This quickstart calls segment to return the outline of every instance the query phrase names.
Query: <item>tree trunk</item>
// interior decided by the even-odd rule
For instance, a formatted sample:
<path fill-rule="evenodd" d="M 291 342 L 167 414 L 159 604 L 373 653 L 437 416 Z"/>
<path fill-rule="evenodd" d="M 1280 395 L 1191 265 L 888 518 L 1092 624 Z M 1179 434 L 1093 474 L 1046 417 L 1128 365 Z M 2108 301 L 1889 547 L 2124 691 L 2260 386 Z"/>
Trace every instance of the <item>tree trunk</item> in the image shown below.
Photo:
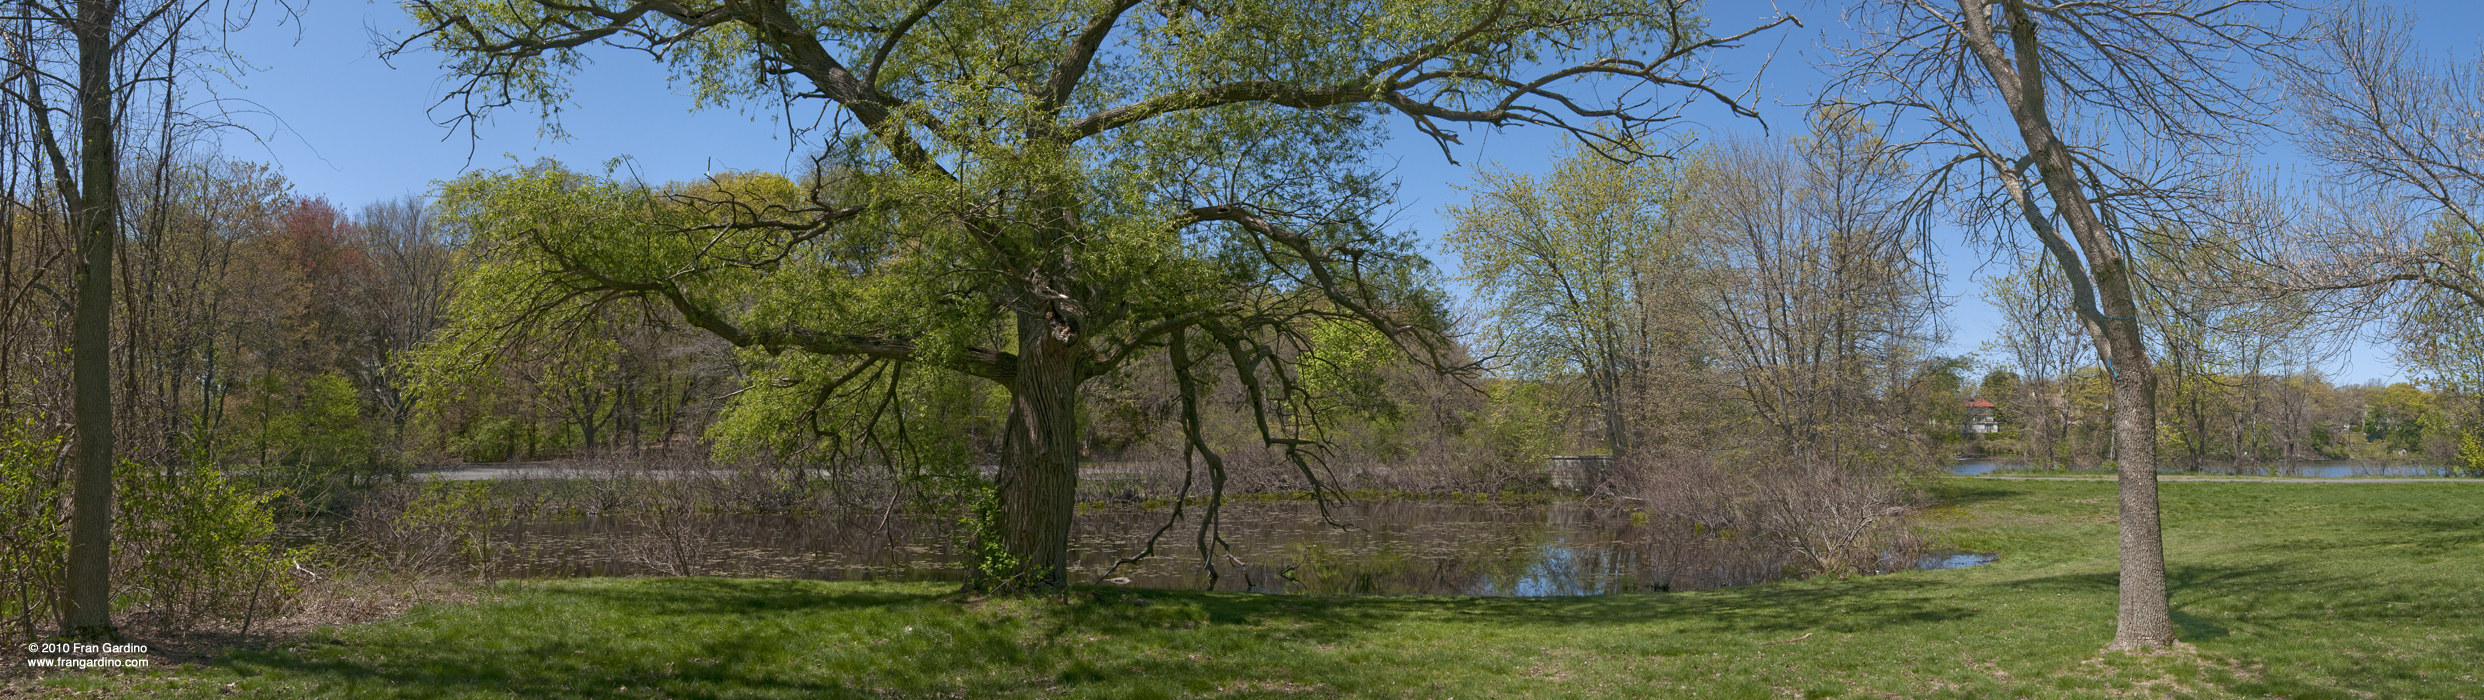
<path fill-rule="evenodd" d="M 1618 360 L 1609 360 L 1614 367 L 1601 371 L 1598 381 L 1602 393 L 1606 447 L 1615 460 L 1626 458 L 1631 452 L 1631 442 L 1628 423 L 1628 404 Z"/>
<path fill-rule="evenodd" d="M 107 636 L 111 635 L 109 574 L 114 447 L 110 367 L 111 281 L 117 198 L 117 171 L 110 39 L 119 4 L 114 0 L 89 0 L 79 3 L 75 32 L 79 53 L 80 85 L 77 97 L 80 123 L 79 164 L 80 190 L 74 217 L 83 256 L 77 275 L 73 325 L 72 374 L 77 456 L 61 631 L 72 636 Z"/>
<path fill-rule="evenodd" d="M 1013 590 L 1055 589 L 1067 584 L 1068 547 L 1079 467 L 1077 419 L 1077 350 L 1051 332 L 1054 324 L 1044 317 L 1020 313 L 1019 348 L 1011 409 L 998 481 L 1003 549 L 1011 560 L 1005 570 L 980 572 L 986 587 Z"/>
<path fill-rule="evenodd" d="M 2119 543 L 2120 565 L 2117 632 L 2109 648 L 2120 650 L 2155 649 L 2169 646 L 2176 640 L 2170 617 L 2156 472 L 2156 377 L 2140 339 L 2140 325 L 2134 320 L 2115 320 L 2105 325 L 2104 341 L 2113 348 L 2112 386 L 2117 408 L 2113 418 L 2118 461 Z M 2135 314 L 2135 304 L 2130 303 L 2126 276 L 2100 274 L 2100 291 L 2115 315 Z M 2120 294 L 2105 291 L 2118 287 Z"/>
<path fill-rule="evenodd" d="M 2093 295 L 2094 305 L 2081 312 L 2108 372 L 2114 401 L 2112 447 L 2118 467 L 2121 565 L 2117 632 L 2110 649 L 2127 650 L 2168 647 L 2175 641 L 2169 611 L 2157 493 L 2154 372 L 2144 341 L 2129 260 L 2114 243 L 2114 234 L 2085 190 L 2075 157 L 2051 122 L 2036 25 L 2024 4 L 2005 5 L 2010 47 L 2005 54 L 1988 22 L 1985 0 L 1961 0 L 1961 19 L 1969 29 L 1961 34 L 1988 73 L 2008 108 L 2059 219 L 2072 240 L 2064 240 L 2029 197 L 2020 202 L 2030 228 L 2036 231 L 2073 286 L 2074 302 Z"/>

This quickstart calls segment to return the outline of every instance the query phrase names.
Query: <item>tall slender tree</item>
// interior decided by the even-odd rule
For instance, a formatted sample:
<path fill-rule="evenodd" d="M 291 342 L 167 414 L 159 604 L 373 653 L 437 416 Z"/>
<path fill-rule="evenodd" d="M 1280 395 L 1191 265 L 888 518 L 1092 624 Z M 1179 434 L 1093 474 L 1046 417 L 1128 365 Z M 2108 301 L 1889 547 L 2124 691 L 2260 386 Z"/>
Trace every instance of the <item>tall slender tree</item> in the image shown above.
<path fill-rule="evenodd" d="M 1933 134 L 1906 147 L 1934 159 L 1923 191 L 1948 194 L 1962 220 L 1981 231 L 2028 230 L 2063 274 L 2076 314 L 2110 375 L 2120 487 L 2120 612 L 2112 649 L 2156 648 L 2173 644 L 2156 485 L 2156 375 L 2139 311 L 2141 280 L 2131 250 L 2149 243 L 2144 228 L 2185 219 L 2193 201 L 2216 174 L 2207 165 L 2227 162 L 2269 118 L 2266 105 L 2241 82 L 2257 58 L 2282 61 L 2301 40 L 2274 24 L 2281 2 L 2205 0 L 2130 0 L 2104 3 L 2069 0 L 1891 0 L 1862 3 L 1858 43 L 1841 49 L 1842 78 L 1830 88 L 1865 100 L 1857 108 L 1887 110 L 1920 120 Z"/>
<path fill-rule="evenodd" d="M 2040 466 L 2051 467 L 2068 464 L 2070 456 L 2063 451 L 2072 419 L 2068 389 L 2076 370 L 2085 364 L 2090 350 L 2077 338 L 2082 331 L 2069 304 L 2064 301 L 2066 287 L 2057 268 L 2050 267 L 2041 256 L 2024 257 L 2015 271 L 2005 276 L 1987 278 L 1984 299 L 2002 312 L 2002 328 L 1985 349 L 2004 351 L 2020 376 L 2015 397 L 1986 397 L 2011 400 L 2021 431 L 2022 454 Z"/>
<path fill-rule="evenodd" d="M 115 245 L 121 236 L 123 138 L 133 122 L 161 126 L 174 110 L 175 92 L 169 79 L 183 67 L 179 40 L 206 5 L 198 0 L 160 0 L 132 5 L 122 0 L 76 0 L 72 2 L 25 1 L 5 29 L 9 42 L 4 60 L 9 70 L 0 88 L 33 127 L 28 137 L 44 182 L 53 187 L 76 245 L 72 308 L 71 373 L 75 459 L 66 588 L 61 603 L 63 632 L 89 636 L 111 634 L 109 575 L 115 446 L 112 374 Z M 162 95 L 162 110 L 141 98 Z"/>
<path fill-rule="evenodd" d="M 76 45 L 77 84 L 73 93 L 78 127 L 76 177 L 68 177 L 68 163 L 55 163 L 72 223 L 80 253 L 76 276 L 72 363 L 77 459 L 62 630 L 73 635 L 110 635 L 110 557 L 113 466 L 115 462 L 111 378 L 111 325 L 113 248 L 118 236 L 119 185 L 116 110 L 121 107 L 111 45 L 122 17 L 120 0 L 83 0 L 76 4 L 69 31 Z M 45 148 L 60 159 L 56 137 Z M 37 105 L 39 115 L 49 110 Z"/>

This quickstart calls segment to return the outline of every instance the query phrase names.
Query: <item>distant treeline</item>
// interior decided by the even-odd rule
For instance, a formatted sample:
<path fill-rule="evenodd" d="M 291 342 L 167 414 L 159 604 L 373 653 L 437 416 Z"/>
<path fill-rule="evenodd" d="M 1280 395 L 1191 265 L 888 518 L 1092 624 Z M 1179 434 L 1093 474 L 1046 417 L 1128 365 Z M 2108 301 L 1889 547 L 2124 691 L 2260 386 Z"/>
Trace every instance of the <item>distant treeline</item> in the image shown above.
<path fill-rule="evenodd" d="M 2474 428 L 2479 422 L 2476 397 L 2424 390 L 2411 383 L 2334 385 L 2315 370 L 2286 375 L 2206 376 L 2164 383 L 2159 445 L 2167 467 L 2195 470 L 2211 465 L 2238 464 L 2276 465 L 2329 460 L 2394 461 L 2475 468 Z M 1969 449 L 1988 454 L 2027 457 L 2039 466 L 2093 467 L 2112 458 L 2109 397 L 2102 367 L 2083 367 L 2064 378 L 2026 380 L 2008 369 L 1991 370 L 1978 385 L 1978 395 L 1993 404 L 1998 431 L 1981 435 Z"/>

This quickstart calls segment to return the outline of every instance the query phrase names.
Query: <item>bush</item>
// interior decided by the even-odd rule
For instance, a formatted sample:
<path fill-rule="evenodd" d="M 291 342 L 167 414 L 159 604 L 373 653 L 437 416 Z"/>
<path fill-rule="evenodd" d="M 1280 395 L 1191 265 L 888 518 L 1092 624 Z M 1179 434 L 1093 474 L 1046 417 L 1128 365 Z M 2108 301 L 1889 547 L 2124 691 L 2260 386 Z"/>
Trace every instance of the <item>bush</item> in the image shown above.
<path fill-rule="evenodd" d="M 66 551 L 65 477 L 60 438 L 43 436 L 31 423 L 0 414 L 0 618 L 4 618 L 14 634 L 30 639 L 38 636 L 38 627 L 53 622 Z"/>
<path fill-rule="evenodd" d="M 495 576 L 510 546 L 497 535 L 501 529 L 517 519 L 516 511 L 526 506 L 493 498 L 491 482 L 432 482 L 389 486 L 375 491 L 355 508 L 348 524 L 359 540 L 376 548 L 367 554 L 378 569 L 407 572 L 441 572 L 463 567 L 487 578 Z"/>
<path fill-rule="evenodd" d="M 182 628 L 205 622 L 236 623 L 246 630 L 251 621 L 280 610 L 299 590 L 293 575 L 308 549 L 281 549 L 273 543 L 274 517 L 267 505 L 279 493 L 247 489 L 211 467 L 180 471 L 150 469 L 125 461 L 116 472 L 116 519 L 114 562 L 115 608 L 146 613 L 161 627 Z"/>
<path fill-rule="evenodd" d="M 466 461 L 480 463 L 507 461 L 516 457 L 526 426 L 515 419 L 504 417 L 492 417 L 450 437 L 448 448 Z"/>
<path fill-rule="evenodd" d="M 2453 466 L 2454 475 L 2468 477 L 2484 477 L 2484 437 L 2476 433 L 2470 433 L 2463 436 L 2457 460 Z"/>
<path fill-rule="evenodd" d="M 280 505 L 291 513 L 334 513 L 360 496 L 360 492 L 377 484 L 402 480 L 405 471 L 401 456 L 382 451 L 363 415 L 359 396 L 353 384 L 340 374 L 329 373 L 291 384 L 272 374 L 250 384 L 236 414 L 233 433 L 226 448 L 239 451 L 223 458 L 204 454 L 199 460 L 249 465 L 239 474 L 256 486 L 283 494 Z"/>
<path fill-rule="evenodd" d="M 1636 486 L 1639 501 L 1651 512 L 1683 521 L 1692 532 L 1747 540 L 1781 556 L 1790 572 L 1805 575 L 1844 575 L 1904 568 L 1924 546 L 1913 530 L 1909 515 L 1923 505 L 1923 496 L 1908 483 L 1913 475 L 1907 467 L 1882 464 L 1837 464 L 1816 458 L 1761 453 L 1734 455 L 1686 451 L 1633 458 L 1621 479 Z"/>
<path fill-rule="evenodd" d="M 112 576 L 115 616 L 143 621 L 159 629 L 184 629 L 205 624 L 239 624 L 245 631 L 252 620 L 282 610 L 298 589 L 292 574 L 305 551 L 279 548 L 272 541 L 275 523 L 266 503 L 278 494 L 244 488 L 212 468 L 156 469 L 125 461 L 116 467 Z M 0 419 L 0 541 L 0 612 L 15 635 L 33 639 L 57 619 L 66 553 L 68 472 L 60 436 L 47 436 L 28 422 Z"/>

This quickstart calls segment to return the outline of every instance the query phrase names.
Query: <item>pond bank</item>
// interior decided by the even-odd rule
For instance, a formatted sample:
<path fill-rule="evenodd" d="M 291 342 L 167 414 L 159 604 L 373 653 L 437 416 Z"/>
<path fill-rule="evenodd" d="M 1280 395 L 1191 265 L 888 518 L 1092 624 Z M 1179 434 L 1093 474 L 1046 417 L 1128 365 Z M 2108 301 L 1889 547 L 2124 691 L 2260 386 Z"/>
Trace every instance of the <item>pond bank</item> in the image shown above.
<path fill-rule="evenodd" d="M 2484 506 L 2464 490 L 2393 483 L 2338 490 L 2290 484 L 2200 483 L 2164 493 L 2175 619 L 2187 646 L 2171 654 L 2100 655 L 2113 630 L 2113 485 L 2099 482 L 1946 479 L 1933 518 L 1940 544 L 2003 554 L 2000 562 L 1970 569 L 1808 580 L 1690 593 L 1549 598 L 1276 596 L 1085 587 L 1060 600 L 962 598 L 944 584 L 661 578 L 503 583 L 502 598 L 473 605 L 428 607 L 391 622 L 352 626 L 272 648 L 146 671 L 54 672 L 39 685 L 44 693 L 96 691 L 108 697 L 441 698 L 732 697 L 1744 697 L 2070 698 L 2134 696 L 2484 698 L 2473 663 L 2484 629 Z"/>

